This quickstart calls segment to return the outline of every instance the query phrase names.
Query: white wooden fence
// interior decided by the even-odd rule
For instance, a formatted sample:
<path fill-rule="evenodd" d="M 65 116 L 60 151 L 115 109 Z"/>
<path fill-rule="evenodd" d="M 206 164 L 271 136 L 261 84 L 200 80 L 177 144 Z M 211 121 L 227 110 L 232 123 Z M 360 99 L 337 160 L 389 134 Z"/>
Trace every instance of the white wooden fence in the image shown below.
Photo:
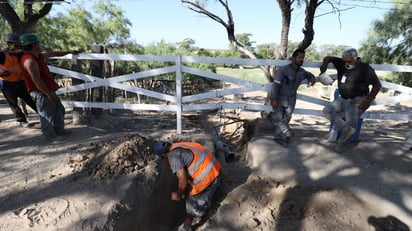
<path fill-rule="evenodd" d="M 70 107 L 116 109 L 141 110 L 166 111 L 172 111 L 176 113 L 177 119 L 177 131 L 180 135 L 182 127 L 182 113 L 192 111 L 196 111 L 218 109 L 239 109 L 255 111 L 272 111 L 271 105 L 265 105 L 264 102 L 251 102 L 221 101 L 222 97 L 230 95 L 234 95 L 258 91 L 269 92 L 271 87 L 271 83 L 263 84 L 242 80 L 235 77 L 227 76 L 206 71 L 186 66 L 187 63 L 203 63 L 232 64 L 250 66 L 268 65 L 273 66 L 281 66 L 289 63 L 291 61 L 281 60 L 253 59 L 227 58 L 217 58 L 186 56 L 122 55 L 105 54 L 81 54 L 77 55 L 67 55 L 58 59 L 101 60 L 166 62 L 175 63 L 173 65 L 151 70 L 117 76 L 104 79 L 98 76 L 93 76 L 53 66 L 49 66 L 51 72 L 84 81 L 84 83 L 59 89 L 57 94 L 64 94 L 99 87 L 111 87 L 138 94 L 144 95 L 162 100 L 171 102 L 171 104 L 138 104 L 116 103 L 83 102 L 77 101 L 62 101 L 65 105 Z M 187 73 L 206 78 L 214 79 L 233 84 L 239 87 L 228 89 L 223 89 L 213 90 L 193 95 L 183 96 L 182 91 L 182 73 Z M 174 72 L 176 84 L 176 95 L 170 95 L 150 90 L 125 84 L 125 82 L 160 75 Z M 407 87 L 383 81 L 381 81 L 383 87 L 400 92 L 400 95 L 381 99 L 376 99 L 374 105 L 394 103 L 400 102 L 408 100 L 412 100 L 412 88 Z M 377 119 L 406 120 L 411 120 L 412 116 L 410 112 L 403 113 L 375 112 L 368 112 L 364 113 L 364 118 Z M 408 72 L 412 72 L 412 66 L 392 65 L 371 65 L 378 71 Z M 298 94 L 298 100 L 320 105 L 326 105 L 329 101 L 319 98 L 312 97 L 307 95 Z M 320 110 L 295 108 L 295 113 L 299 114 L 323 116 Z M 322 64 L 318 62 L 305 62 L 303 67 L 318 67 Z M 209 103 L 201 103 L 200 101 L 207 99 Z M 332 64 L 329 68 L 333 68 Z"/>

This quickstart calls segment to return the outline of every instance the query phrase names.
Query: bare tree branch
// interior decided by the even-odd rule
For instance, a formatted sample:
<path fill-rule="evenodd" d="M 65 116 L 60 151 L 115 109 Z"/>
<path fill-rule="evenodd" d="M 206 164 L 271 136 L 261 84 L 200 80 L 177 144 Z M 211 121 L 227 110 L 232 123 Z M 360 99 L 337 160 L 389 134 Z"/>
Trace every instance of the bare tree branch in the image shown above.
<path fill-rule="evenodd" d="M 304 35 L 304 37 L 302 41 L 298 46 L 300 48 L 305 49 L 310 46 L 314 38 L 315 33 L 313 28 L 314 22 L 315 13 L 318 6 L 322 4 L 324 0 L 319 1 L 317 0 L 309 0 L 311 1 L 306 0 L 306 6 L 305 15 L 306 13 L 305 21 L 305 25 L 303 30 L 302 31 Z"/>
<path fill-rule="evenodd" d="M 208 17 L 224 26 L 227 32 L 228 39 L 231 45 L 238 51 L 252 59 L 256 59 L 257 57 L 253 51 L 248 49 L 245 45 L 238 41 L 235 36 L 235 26 L 232 13 L 228 4 L 227 0 L 223 1 L 224 0 L 217 0 L 225 9 L 227 18 L 227 22 L 217 15 L 209 11 L 203 6 L 199 4 L 196 0 L 195 2 L 187 0 L 180 1 L 189 5 L 188 8 L 193 11 L 207 16 Z M 261 66 L 260 68 L 264 73 L 269 82 L 271 78 L 270 72 L 268 66 Z"/>
<path fill-rule="evenodd" d="M 23 4 L 24 12 L 24 19 L 21 19 L 10 4 L 9 1 L 4 0 L 0 0 L 0 15 L 5 19 L 12 29 L 14 33 L 18 34 L 18 35 L 29 32 L 32 32 L 35 26 L 39 19 L 46 16 L 50 11 L 52 7 L 53 3 L 49 2 L 44 4 L 41 9 L 37 12 L 33 12 L 33 3 L 38 2 L 46 2 L 39 0 L 24 0 Z M 55 0 L 58 1 L 64 1 L 62 0 Z"/>
<path fill-rule="evenodd" d="M 338 12 L 339 27 L 341 28 L 341 24 L 342 26 L 340 18 L 341 14 L 341 10 L 339 8 L 335 7 L 335 6 L 331 1 L 327 0 L 327 1 L 331 6 L 334 12 L 335 9 L 337 13 Z"/>
<path fill-rule="evenodd" d="M 191 6 L 188 6 L 189 9 L 200 14 L 206 15 L 208 17 L 217 22 L 221 24 L 226 28 L 229 26 L 227 23 L 218 16 L 212 13 L 201 6 L 199 4 L 191 2 L 191 1 L 184 0 L 180 1 L 189 5 Z"/>

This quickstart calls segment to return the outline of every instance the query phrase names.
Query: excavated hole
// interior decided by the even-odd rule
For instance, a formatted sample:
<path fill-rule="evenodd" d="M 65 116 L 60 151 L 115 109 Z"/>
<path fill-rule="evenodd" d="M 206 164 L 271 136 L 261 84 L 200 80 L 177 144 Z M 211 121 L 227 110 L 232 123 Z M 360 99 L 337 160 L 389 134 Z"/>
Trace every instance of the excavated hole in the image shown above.
<path fill-rule="evenodd" d="M 124 198 L 113 210 L 109 215 L 108 223 L 106 224 L 105 229 L 112 230 L 169 230 L 176 227 L 183 222 L 185 213 L 185 201 L 176 202 L 170 200 L 170 193 L 175 190 L 177 183 L 176 177 L 172 175 L 164 160 L 153 155 L 152 148 L 155 141 L 138 135 L 132 135 L 110 141 L 101 143 L 91 143 L 88 154 L 81 156 L 77 156 L 71 159 L 70 163 L 75 172 L 86 176 L 95 180 L 109 181 L 125 175 L 133 177 L 133 181 Z M 236 125 L 237 130 L 235 135 L 229 133 L 220 138 L 233 148 L 239 158 L 242 155 L 245 145 L 253 132 L 251 127 L 254 123 L 245 125 L 243 121 L 238 121 Z M 247 137 L 243 137 L 242 133 L 246 133 Z M 221 198 L 225 195 L 215 195 Z"/>

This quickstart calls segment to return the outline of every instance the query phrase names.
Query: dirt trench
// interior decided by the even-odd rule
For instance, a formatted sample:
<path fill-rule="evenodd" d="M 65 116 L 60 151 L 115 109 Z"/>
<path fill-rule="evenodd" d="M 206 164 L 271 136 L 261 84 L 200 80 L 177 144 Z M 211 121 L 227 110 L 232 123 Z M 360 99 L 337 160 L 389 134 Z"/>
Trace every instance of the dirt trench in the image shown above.
<path fill-rule="evenodd" d="M 102 230 L 173 230 L 183 222 L 185 213 L 185 201 L 176 202 L 170 200 L 170 193 L 175 190 L 177 183 L 176 177 L 172 175 L 165 161 L 153 155 L 152 148 L 156 141 L 150 137 L 146 137 L 136 134 L 105 142 L 93 144 L 86 156 L 74 157 L 71 161 L 72 168 L 77 172 L 95 180 L 107 181 L 124 175 L 133 176 L 133 181 L 122 201 L 115 206 L 109 215 L 108 221 Z M 236 186 L 244 182 L 250 172 L 241 162 L 244 145 L 253 133 L 253 123 L 243 123 L 246 121 L 235 120 L 231 125 L 233 131 L 229 132 L 223 137 L 218 137 L 214 127 L 204 115 L 196 118 L 207 134 L 212 136 L 213 141 L 220 139 L 232 149 L 236 154 L 234 159 L 225 159 L 225 155 L 219 150 L 214 151 L 224 166 L 222 172 L 223 178 L 228 178 L 235 172 L 244 177 L 237 177 L 239 182 L 234 181 L 219 188 L 216 194 L 217 201 L 222 201 L 227 193 Z M 218 209 L 218 202 L 214 202 L 211 209 L 210 216 Z"/>
<path fill-rule="evenodd" d="M 175 177 L 170 174 L 170 170 L 166 168 L 166 166 L 160 163 L 156 163 L 155 165 L 158 171 L 156 176 L 148 178 L 145 176 L 139 176 L 137 177 L 128 191 L 125 198 L 120 203 L 120 209 L 109 215 L 109 224 L 106 226 L 108 230 L 140 230 L 144 231 L 155 230 L 172 230 L 183 222 L 184 219 L 185 207 L 184 201 L 176 202 L 170 200 L 170 194 L 175 188 L 177 183 Z M 123 209 L 125 204 L 127 209 Z"/>
<path fill-rule="evenodd" d="M 138 135 L 132 135 L 107 142 L 94 144 L 87 155 L 80 158 L 74 157 L 71 161 L 71 165 L 77 172 L 97 181 L 109 181 L 123 175 L 132 176 L 133 181 L 125 194 L 125 197 L 114 207 L 109 215 L 107 223 L 102 230 L 168 230 L 182 222 L 185 210 L 183 202 L 174 202 L 170 200 L 170 194 L 176 185 L 176 179 L 171 173 L 163 159 L 155 156 L 152 151 L 152 147 L 155 141 L 151 139 Z"/>

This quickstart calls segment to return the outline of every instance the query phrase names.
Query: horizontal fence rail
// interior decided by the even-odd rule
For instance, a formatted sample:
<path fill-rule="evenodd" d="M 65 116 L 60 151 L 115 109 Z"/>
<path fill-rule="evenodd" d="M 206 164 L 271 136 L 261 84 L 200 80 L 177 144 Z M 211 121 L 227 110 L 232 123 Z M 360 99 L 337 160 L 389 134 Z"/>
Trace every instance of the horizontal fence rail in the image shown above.
<path fill-rule="evenodd" d="M 207 63 L 252 66 L 282 66 L 291 62 L 286 60 L 227 58 L 219 58 L 188 56 L 171 56 L 100 54 L 79 54 L 77 55 L 69 55 L 54 58 L 56 59 L 98 60 L 113 61 L 122 61 L 137 62 L 141 61 L 171 63 L 175 65 L 106 78 L 81 73 L 49 65 L 50 71 L 63 76 L 84 81 L 84 83 L 60 88 L 56 93 L 60 95 L 101 87 L 109 87 L 157 99 L 169 103 L 165 104 L 118 103 L 77 101 L 67 100 L 62 102 L 67 106 L 85 108 L 119 109 L 136 110 L 165 111 L 175 112 L 177 117 L 177 132 L 181 134 L 182 124 L 182 113 L 192 111 L 237 109 L 269 112 L 273 109 L 264 102 L 244 102 L 244 100 L 224 100 L 225 96 L 242 94 L 255 91 L 270 93 L 271 83 L 261 84 L 233 77 L 202 70 L 184 65 L 188 63 Z M 215 89 L 190 95 L 183 96 L 182 73 L 186 73 L 231 84 L 236 87 L 228 89 Z M 127 84 L 125 82 L 158 76 L 165 74 L 174 74 L 176 90 L 174 95 L 167 94 Z M 384 89 L 400 92 L 398 96 L 376 99 L 371 107 L 384 104 L 397 103 L 408 100 L 412 100 L 412 88 L 380 80 Z M 367 111 L 363 114 L 363 118 L 378 119 L 405 120 L 411 120 L 412 116 L 409 112 L 404 113 Z M 400 65 L 370 64 L 377 71 L 404 72 L 412 72 L 412 66 Z M 298 93 L 298 99 L 306 102 L 323 106 L 329 104 L 327 100 Z M 321 110 L 296 108 L 294 113 L 298 114 L 322 116 Z M 320 68 L 320 62 L 304 62 L 303 67 Z M 328 68 L 335 69 L 331 63 Z"/>

